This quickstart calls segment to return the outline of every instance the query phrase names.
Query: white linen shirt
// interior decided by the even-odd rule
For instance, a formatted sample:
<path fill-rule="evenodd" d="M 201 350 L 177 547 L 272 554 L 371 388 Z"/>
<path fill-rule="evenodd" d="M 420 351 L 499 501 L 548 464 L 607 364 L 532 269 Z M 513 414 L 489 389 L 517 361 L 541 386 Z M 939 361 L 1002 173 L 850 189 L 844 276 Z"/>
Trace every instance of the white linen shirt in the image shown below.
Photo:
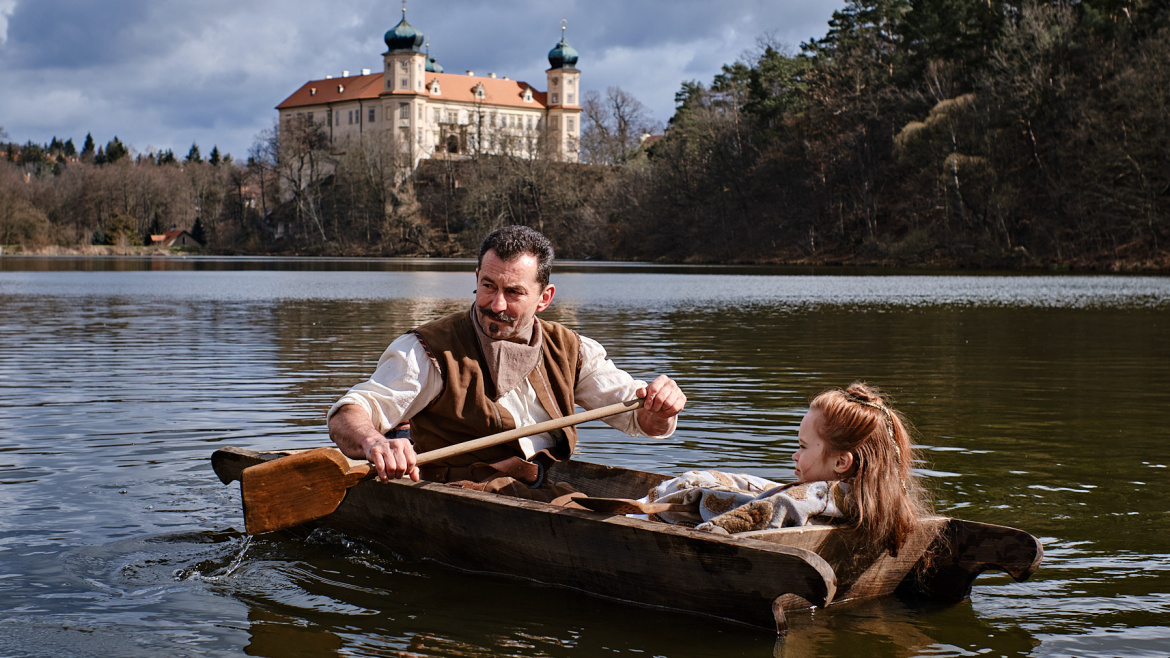
<path fill-rule="evenodd" d="M 392 342 L 381 356 L 374 374 L 366 381 L 354 386 L 331 407 L 327 417 L 331 417 L 344 405 L 352 404 L 360 406 L 368 413 L 375 428 L 383 434 L 425 409 L 442 391 L 442 374 L 437 364 L 431 360 L 414 333 L 407 333 Z M 635 391 L 647 385 L 615 366 L 597 341 L 580 336 L 582 367 L 574 393 L 576 403 L 587 410 L 635 398 Z M 521 385 L 503 395 L 497 402 L 511 413 L 519 428 L 551 419 L 541 405 L 531 384 L 525 379 Z M 635 410 L 603 419 L 609 426 L 632 436 L 647 436 L 637 423 Z M 527 458 L 554 445 L 554 440 L 545 433 L 520 439 L 518 442 Z M 678 419 L 672 416 L 668 432 L 652 438 L 664 438 L 673 434 Z"/>

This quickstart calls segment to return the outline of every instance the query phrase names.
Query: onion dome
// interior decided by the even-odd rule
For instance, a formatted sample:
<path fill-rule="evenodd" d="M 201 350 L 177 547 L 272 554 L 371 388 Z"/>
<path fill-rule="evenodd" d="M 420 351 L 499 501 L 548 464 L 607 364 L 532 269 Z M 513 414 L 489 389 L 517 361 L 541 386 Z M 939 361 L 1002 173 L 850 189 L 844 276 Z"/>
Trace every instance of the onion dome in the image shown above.
<path fill-rule="evenodd" d="M 403 18 L 395 27 L 385 33 L 384 39 L 388 48 L 388 52 L 405 51 L 420 52 L 424 41 L 424 35 L 409 24 L 406 19 L 404 10 Z"/>
<path fill-rule="evenodd" d="M 432 56 L 428 56 L 427 61 L 425 68 L 426 72 L 439 73 L 443 73 L 443 67 L 437 63 L 436 59 Z"/>
<path fill-rule="evenodd" d="M 574 69 L 578 59 L 578 55 L 577 51 L 567 44 L 563 37 L 556 46 L 549 52 L 548 57 L 551 69 Z"/>

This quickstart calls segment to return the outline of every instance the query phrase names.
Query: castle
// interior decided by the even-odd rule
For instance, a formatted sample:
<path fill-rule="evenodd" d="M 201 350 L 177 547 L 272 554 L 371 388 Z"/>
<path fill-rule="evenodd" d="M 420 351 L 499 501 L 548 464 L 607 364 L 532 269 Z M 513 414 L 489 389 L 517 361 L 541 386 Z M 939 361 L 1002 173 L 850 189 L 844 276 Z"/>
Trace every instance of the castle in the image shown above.
<path fill-rule="evenodd" d="M 539 91 L 530 84 L 490 74 L 477 77 L 472 70 L 463 75 L 445 73 L 434 57 L 423 51 L 424 36 L 407 22 L 404 7 L 402 20 L 384 35 L 387 50 L 383 55 L 383 70 L 375 74 L 364 68 L 360 75 L 333 77 L 308 82 L 277 106 L 281 126 L 286 126 L 295 117 L 318 124 L 335 148 L 344 148 L 347 141 L 376 139 L 385 148 L 395 149 L 412 168 L 425 158 L 467 158 L 479 154 L 508 155 L 533 159 L 541 155 L 564 162 L 579 161 L 580 113 L 580 73 L 576 68 L 578 53 L 565 42 L 563 25 L 561 41 L 548 53 L 547 91 Z"/>

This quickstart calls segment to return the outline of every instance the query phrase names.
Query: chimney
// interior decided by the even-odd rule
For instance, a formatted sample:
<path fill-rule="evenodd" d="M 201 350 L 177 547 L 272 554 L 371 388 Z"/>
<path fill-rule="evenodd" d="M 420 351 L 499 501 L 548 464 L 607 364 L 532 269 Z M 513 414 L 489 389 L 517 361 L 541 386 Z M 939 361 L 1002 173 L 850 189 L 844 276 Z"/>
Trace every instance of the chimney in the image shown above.
<path fill-rule="evenodd" d="M 491 79 L 496 79 L 497 76 L 495 72 L 490 72 L 487 76 Z"/>
<path fill-rule="evenodd" d="M 364 75 L 369 75 L 371 71 L 372 70 L 368 68 L 365 68 L 361 69 L 361 74 Z"/>
<path fill-rule="evenodd" d="M 342 73 L 342 77 L 349 77 L 349 71 L 347 70 L 343 70 Z"/>
<path fill-rule="evenodd" d="M 469 76 L 474 76 L 474 71 L 472 70 L 467 70 L 466 73 Z"/>
<path fill-rule="evenodd" d="M 329 80 L 333 79 L 333 75 L 329 74 L 325 76 L 326 81 L 327 80 Z"/>

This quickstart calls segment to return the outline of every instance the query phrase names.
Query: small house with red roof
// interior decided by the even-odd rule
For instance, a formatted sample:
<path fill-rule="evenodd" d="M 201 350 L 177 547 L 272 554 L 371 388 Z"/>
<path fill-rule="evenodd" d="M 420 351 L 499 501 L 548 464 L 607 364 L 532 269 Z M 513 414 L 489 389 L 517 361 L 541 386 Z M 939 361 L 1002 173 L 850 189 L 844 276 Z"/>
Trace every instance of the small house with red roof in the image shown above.
<path fill-rule="evenodd" d="M 461 159 L 476 154 L 500 154 L 532 158 L 543 150 L 559 161 L 577 162 L 579 157 L 580 117 L 580 73 L 576 67 L 578 53 L 565 42 L 563 24 L 561 41 L 548 53 L 547 90 L 542 92 L 528 83 L 490 74 L 478 77 L 472 70 L 463 75 L 445 73 L 433 56 L 423 52 L 424 36 L 406 21 L 404 6 L 402 20 L 383 36 L 388 50 L 383 54 L 383 71 L 371 73 L 367 68 L 352 77 L 347 70 L 341 76 L 309 81 L 277 106 L 281 127 L 296 119 L 320 125 L 333 145 L 342 148 L 347 140 L 368 140 L 397 150 L 415 166 L 423 159 L 442 158 Z"/>
<path fill-rule="evenodd" d="M 173 229 L 162 235 L 153 234 L 150 236 L 152 244 L 168 247 L 198 247 L 202 246 L 188 231 L 181 229 Z"/>

